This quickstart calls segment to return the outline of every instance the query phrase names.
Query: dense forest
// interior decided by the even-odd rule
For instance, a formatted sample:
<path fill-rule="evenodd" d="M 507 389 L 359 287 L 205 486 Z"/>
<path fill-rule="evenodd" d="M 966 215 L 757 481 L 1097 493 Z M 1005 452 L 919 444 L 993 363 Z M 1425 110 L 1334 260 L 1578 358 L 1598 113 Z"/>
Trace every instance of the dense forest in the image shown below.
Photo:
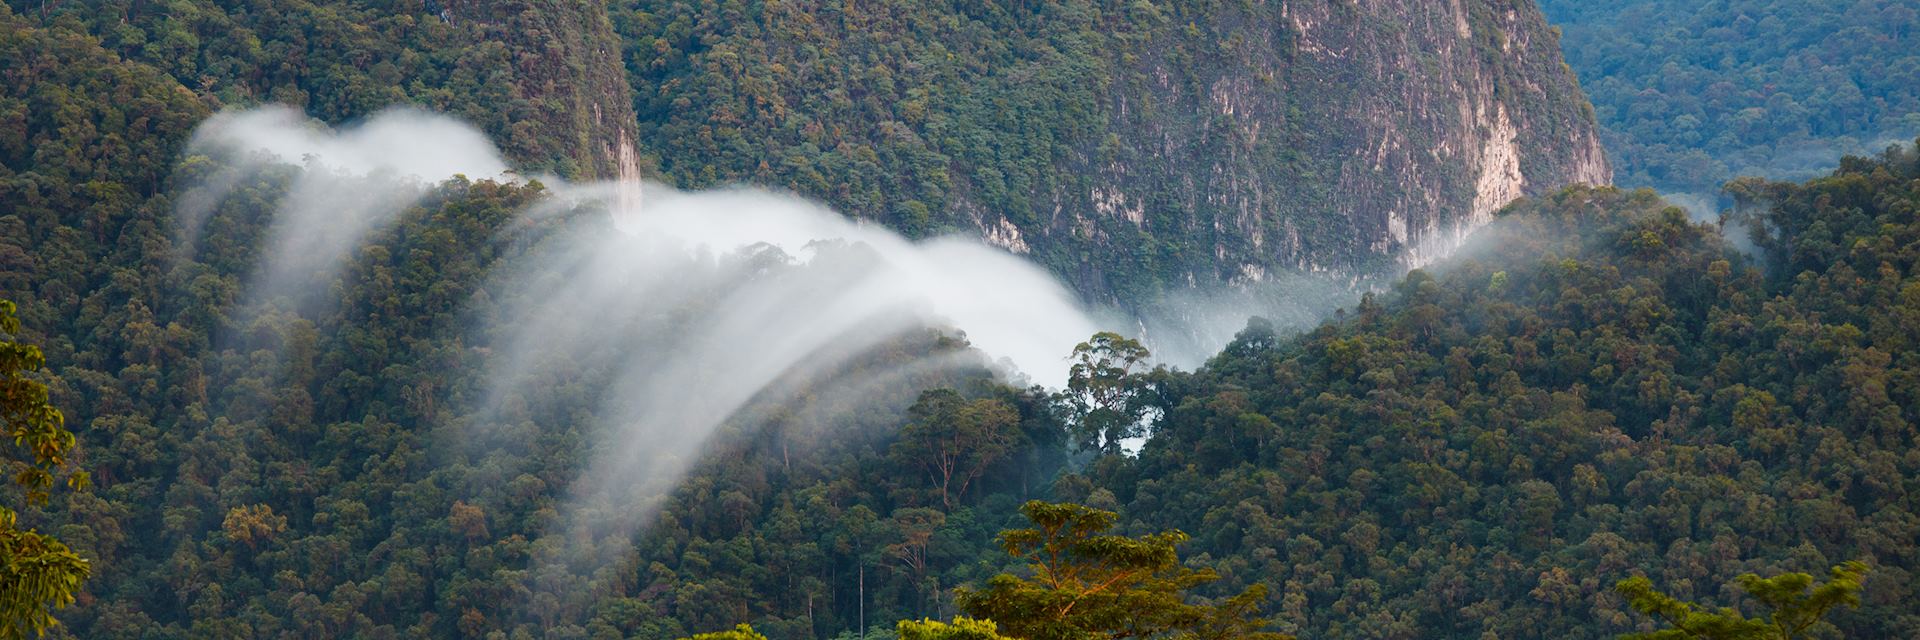
<path fill-rule="evenodd" d="M 327 302 L 309 311 L 241 308 L 274 208 L 299 169 L 288 165 L 251 176 L 211 216 L 190 252 L 170 220 L 183 190 L 219 170 L 214 159 L 177 157 L 193 127 L 221 107 L 271 97 L 339 123 L 396 100 L 469 116 L 529 170 L 585 177 L 606 172 L 602 150 L 561 133 L 592 119 L 594 100 L 525 93 L 526 80 L 583 57 L 517 55 L 508 17 L 461 22 L 461 3 L 410 5 L 433 24 L 356 5 L 277 13 L 279 5 L 193 3 L 71 4 L 0 4 L 0 292 L 18 307 L 5 315 L 6 381 L 40 384 L 78 441 L 64 456 L 92 487 L 58 485 L 42 506 L 33 486 L 0 487 L 0 547 L 11 551 L 25 529 L 59 540 L 90 567 L 49 638 L 675 638 L 747 624 L 768 638 L 937 637 L 938 628 L 893 623 L 993 612 L 956 593 L 985 594 L 1029 564 L 998 536 L 1046 524 L 1033 499 L 1085 505 L 1078 515 L 1215 576 L 1192 581 L 1190 603 L 1269 617 L 1271 632 L 1307 637 L 1609 637 L 1658 627 L 1635 609 L 1657 589 L 1683 600 L 1761 612 L 1741 574 L 1814 574 L 1864 561 L 1860 607 L 1835 609 L 1818 633 L 1856 637 L 1920 637 L 1920 428 L 1920 147 L 1841 161 L 1836 172 L 1804 182 L 1734 181 L 1724 221 L 1699 225 L 1651 192 L 1581 187 L 1513 204 L 1452 259 L 1412 273 L 1312 331 L 1291 335 L 1258 320 L 1194 372 L 1156 368 L 1137 343 L 1105 334 L 1063 357 L 1084 365 L 1064 390 L 1009 385 L 960 335 L 937 326 L 904 335 L 764 403 L 726 428 L 669 493 L 645 496 L 651 516 L 638 532 L 566 529 L 560 518 L 594 452 L 596 386 L 613 375 L 590 361 L 529 382 L 496 407 L 477 409 L 496 336 L 468 324 L 524 305 L 493 274 L 541 247 L 521 212 L 550 193 L 541 183 L 454 179 L 434 186 L 314 291 Z M 471 44 L 473 59 L 375 55 L 412 37 Z M 647 170 L 700 184 L 704 172 L 658 158 Z M 607 20 L 612 32 L 667 15 L 621 9 Z M 45 370 L 15 364 L 16 342 L 44 353 Z M 877 377 L 932 357 L 962 365 Z M 504 67 L 523 74 L 502 85 L 472 75 Z M 670 61 L 675 42 L 631 40 Z"/>
<path fill-rule="evenodd" d="M 340 124 L 366 117 L 394 105 L 410 104 L 454 115 L 485 130 L 522 169 L 530 173 L 549 171 L 580 179 L 618 175 L 618 159 L 610 148 L 633 131 L 629 93 L 605 12 L 587 4 L 559 2 L 452 3 L 175 0 L 163 3 L 128 0 L 81 3 L 13 1 L 9 22 L 31 23 L 52 33 L 91 35 L 105 54 L 122 59 L 113 65 L 144 68 L 211 108 L 275 103 L 292 106 L 326 123 Z M 79 93 L 73 100 L 99 100 L 104 94 Z"/>
<path fill-rule="evenodd" d="M 79 460 L 98 486 L 21 513 L 95 563 L 64 628 L 81 637 L 438 636 L 671 637 L 748 622 L 770 637 L 823 637 L 886 621 L 958 614 L 951 592 L 1018 565 L 993 544 L 1027 498 L 1066 499 L 1122 513 L 1117 529 L 1134 536 L 1172 528 L 1193 532 L 1181 553 L 1222 577 L 1200 593 L 1222 597 L 1261 584 L 1278 630 L 1309 637 L 1533 636 L 1602 637 L 1647 626 L 1609 586 L 1642 573 L 1680 597 L 1733 605 L 1735 573 L 1813 571 L 1858 557 L 1872 565 L 1862 608 L 1836 613 L 1833 623 L 1861 637 L 1896 637 L 1913 632 L 1915 373 L 1917 153 L 1909 149 L 1877 160 L 1850 159 L 1837 174 L 1805 184 L 1742 181 L 1731 227 L 1753 229 L 1751 256 L 1647 192 L 1578 189 L 1511 207 L 1458 259 L 1418 273 L 1310 334 L 1280 337 L 1258 321 L 1197 373 L 1122 367 L 1086 377 L 1125 391 L 1079 399 L 1001 386 L 984 371 L 910 378 L 830 412 L 806 405 L 845 396 L 798 394 L 791 416 L 836 416 L 830 430 L 802 419 L 740 424 L 673 493 L 638 539 L 596 541 L 616 550 L 612 563 L 551 564 L 553 509 L 585 456 L 578 383 L 545 388 L 488 433 L 517 447 L 448 448 L 465 418 L 435 408 L 460 406 L 476 366 L 448 306 L 484 286 L 485 268 L 514 250 L 486 241 L 536 189 L 456 182 L 440 187 L 339 277 L 339 309 L 320 318 L 268 317 L 222 327 L 244 250 L 117 275 L 124 285 L 80 299 L 55 280 L 20 288 L 24 340 L 47 348 L 52 396 L 81 436 Z M 1097 432 L 1099 410 L 1156 416 L 1136 457 L 1101 446 L 1126 432 Z M 95 310 L 113 329 L 64 336 L 31 327 L 63 303 Z M 931 332 L 849 365 L 848 372 L 965 345 Z M 242 202 L 220 216 L 213 242 L 257 234 Z M 1097 342 L 1079 356 L 1111 366 L 1136 356 L 1123 343 Z M 84 217 L 52 229 L 84 239 Z M 937 448 L 964 443 L 942 473 Z"/>
<path fill-rule="evenodd" d="M 105 51 L 171 79 L 211 108 L 286 103 L 330 125 L 349 124 L 399 103 L 457 116 L 485 131 L 523 171 L 579 179 L 635 172 L 688 189 L 745 182 L 791 190 L 916 238 L 953 233 L 976 235 L 1041 262 L 1083 293 L 1125 306 L 1188 283 L 1255 279 L 1301 268 L 1390 270 L 1402 256 L 1491 211 L 1502 197 L 1609 180 L 1593 118 L 1536 5 L 1521 0 L 1484 0 L 1363 7 L 1327 0 L 1280 5 L 1102 0 L 1044 3 L 674 1 L 582 3 L 547 0 L 362 0 L 334 1 L 188 0 L 69 3 L 14 0 L 15 20 L 53 31 L 91 35 Z"/>
<path fill-rule="evenodd" d="M 1873 154 L 1920 134 L 1920 8 L 1902 0 L 1869 0 L 1843 3 L 1826 0 L 1622 0 L 1607 2 L 1542 0 L 1541 5 L 1562 33 L 1567 58 L 1595 106 L 1619 183 L 1706 198 L 1709 213 L 1722 183 L 1742 175 L 1799 180 L 1825 173 L 1842 154 Z"/>
<path fill-rule="evenodd" d="M 1756 229 L 1751 255 L 1646 191 L 1575 190 L 1515 206 L 1479 236 L 1463 258 L 1409 277 L 1391 292 L 1365 301 L 1341 320 L 1299 337 L 1278 336 L 1258 322 L 1198 373 L 1138 373 L 1143 402 L 1161 414 L 1139 456 L 1103 455 L 1052 483 L 1052 496 L 1120 511 L 1123 529 L 1138 534 L 1176 527 L 1196 534 L 1183 551 L 1224 575 L 1218 594 L 1265 583 L 1279 628 L 1306 637 L 1603 637 L 1647 627 L 1612 585 L 1639 573 L 1687 598 L 1737 605 L 1736 574 L 1818 571 L 1856 557 L 1873 565 L 1862 609 L 1835 614 L 1835 625 L 1853 637 L 1905 637 L 1920 630 L 1910 579 L 1916 562 L 1915 446 L 1920 364 L 1914 357 L 1920 166 L 1912 149 L 1877 160 L 1850 159 L 1838 174 L 1805 184 L 1744 182 L 1732 229 Z M 760 480 L 774 461 L 745 451 L 719 456 L 682 497 L 681 517 L 648 534 L 661 590 L 656 609 L 698 628 L 720 628 L 743 617 L 782 636 L 819 619 L 802 599 L 766 601 L 753 594 L 794 592 L 780 583 L 796 573 L 834 574 L 845 524 L 826 526 L 796 548 L 822 548 L 825 561 L 795 572 L 777 535 L 806 530 L 814 508 L 788 514 L 786 503 L 808 493 Z M 935 585 L 966 583 L 1003 568 L 983 543 L 982 520 L 1005 526 L 1014 496 L 988 492 L 946 513 L 924 538 L 933 570 L 877 555 L 892 606 L 875 606 L 870 615 L 906 617 L 952 613 L 919 599 Z M 889 459 L 877 451 L 818 484 L 817 495 L 914 481 L 911 469 L 877 473 Z M 872 489 L 863 520 L 894 510 L 900 545 L 929 499 Z M 762 507 L 732 524 L 719 515 L 728 503 Z"/>
<path fill-rule="evenodd" d="M 1609 586 L 1639 572 L 1683 598 L 1735 605 L 1734 574 L 1814 571 L 1859 557 L 1873 566 L 1862 609 L 1835 614 L 1838 627 L 1871 637 L 1912 634 L 1914 374 L 1915 152 L 1847 162 L 1839 173 L 1804 185 L 1742 181 L 1730 228 L 1752 230 L 1750 256 L 1647 193 L 1580 189 L 1512 207 L 1456 260 L 1413 275 L 1319 330 L 1289 338 L 1258 324 L 1197 373 L 1131 369 L 1107 376 L 1128 391 L 1104 410 L 1154 417 L 1137 457 L 1101 446 L 1126 433 L 1089 433 L 1097 403 L 1002 386 L 982 369 L 904 379 L 844 408 L 845 396 L 798 394 L 792 416 L 835 416 L 831 431 L 803 419 L 742 424 L 704 459 L 636 539 L 593 540 L 616 560 L 551 563 L 554 511 L 587 453 L 580 384 L 542 385 L 485 433 L 506 447 L 457 448 L 479 364 L 457 317 L 462 305 L 486 305 L 487 269 L 525 248 L 491 241 L 541 187 L 455 181 L 442 185 L 362 250 L 330 289 L 339 304 L 319 317 L 237 315 L 232 307 L 283 172 L 268 172 L 214 216 L 196 258 L 181 260 L 165 227 L 167 180 L 132 162 L 91 162 L 79 150 L 138 155 L 139 145 L 52 145 L 88 123 L 111 123 L 98 140 L 139 140 L 204 113 L 190 96 L 153 87 L 137 66 L 89 70 L 90 41 L 16 26 L 31 46 L 9 53 L 49 82 L 13 84 L 23 100 L 61 100 L 63 84 L 124 96 L 111 115 L 28 120 L 8 164 L 7 294 L 20 302 L 21 339 L 46 349 L 52 400 L 80 435 L 79 462 L 97 486 L 21 512 L 23 523 L 56 535 L 95 566 L 63 629 L 80 637 L 438 636 L 671 637 L 748 622 L 771 637 L 831 637 L 870 622 L 959 614 L 950 592 L 1018 566 L 993 543 L 1027 498 L 1065 499 L 1119 512 L 1121 532 L 1191 531 L 1182 553 L 1222 576 L 1201 593 L 1219 598 L 1261 583 L 1278 630 L 1310 637 L 1530 636 L 1598 637 L 1649 626 Z M 931 332 L 851 364 L 846 374 L 965 345 Z M 955 424 L 974 432 L 958 482 L 927 464 Z M 111 209 L 83 196 L 118 190 L 156 196 Z"/>

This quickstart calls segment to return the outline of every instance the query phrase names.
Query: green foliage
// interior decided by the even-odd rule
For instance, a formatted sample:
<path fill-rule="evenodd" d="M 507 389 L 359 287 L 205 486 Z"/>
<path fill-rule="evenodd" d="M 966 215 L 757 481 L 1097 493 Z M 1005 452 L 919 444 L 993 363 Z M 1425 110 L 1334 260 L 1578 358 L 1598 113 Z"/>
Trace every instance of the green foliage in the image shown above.
<path fill-rule="evenodd" d="M 950 388 L 925 391 L 908 411 L 909 423 L 901 429 L 900 438 L 890 449 L 890 455 L 901 462 L 921 467 L 937 490 L 943 508 L 951 510 L 981 475 L 1012 452 L 1022 436 L 1018 429 L 1020 413 L 1007 402 L 996 398 L 984 398 L 968 401 Z"/>
<path fill-rule="evenodd" d="M 70 465 L 69 458 L 77 438 L 64 428 L 64 416 L 49 403 L 45 385 L 28 376 L 39 371 L 45 360 L 37 347 L 13 341 L 22 330 L 14 303 L 0 298 L 0 429 L 7 451 L 4 460 L 14 483 L 25 489 L 28 504 L 45 505 L 57 473 Z M 57 623 L 49 610 L 63 608 L 73 603 L 82 583 L 91 574 L 90 564 L 56 539 L 19 528 L 18 515 L 10 508 L 0 505 L 0 640 L 40 636 Z M 73 488 L 84 488 L 88 479 L 84 471 L 69 474 L 68 485 Z"/>
<path fill-rule="evenodd" d="M 1742 175 L 1801 180 L 1827 172 L 1842 153 L 1872 153 L 1920 134 L 1920 46 L 1920 11 L 1904 0 L 1837 3 L 1826 0 L 1731 0 L 1705 3 L 1692 0 L 1543 0 L 1542 7 L 1562 30 L 1566 57 L 1595 106 L 1619 183 L 1676 193 L 1715 194 L 1726 181 Z"/>
<path fill-rule="evenodd" d="M 246 107 L 267 103 L 287 104 L 329 124 L 347 124 L 394 106 L 413 105 L 454 115 L 485 130 L 521 168 L 583 178 L 611 176 L 617 163 L 613 149 L 622 135 L 632 137 L 630 94 L 608 17 L 599 5 L 541 0 L 513 2 L 335 2 L 308 0 L 110 0 L 85 3 L 12 2 L 15 11 L 49 29 L 89 34 L 113 56 L 149 66 L 207 104 Z M 168 157 L 151 168 L 164 171 L 173 161 Z"/>
<path fill-rule="evenodd" d="M 768 640 L 765 636 L 755 631 L 750 625 L 743 623 L 737 625 L 732 629 L 724 631 L 695 634 L 684 640 Z"/>
<path fill-rule="evenodd" d="M 18 530 L 15 513 L 0 506 L 0 639 L 11 640 L 40 637 L 59 623 L 52 617 L 52 611 L 73 604 L 82 584 L 92 572 L 90 564 L 56 539 L 28 530 Z"/>
<path fill-rule="evenodd" d="M 1852 561 L 1832 568 L 1829 582 L 1815 586 L 1813 576 L 1802 573 L 1789 573 L 1765 579 L 1751 573 L 1740 576 L 1737 581 L 1748 595 L 1769 609 L 1764 618 L 1748 619 L 1729 607 L 1714 612 L 1657 591 L 1645 576 L 1637 576 L 1617 583 L 1616 589 L 1633 609 L 1660 619 L 1674 628 L 1651 632 L 1624 635 L 1622 640 L 1680 640 L 1691 638 L 1710 640 L 1793 640 L 1807 636 L 1822 620 L 1829 610 L 1842 605 L 1856 607 L 1860 604 L 1859 593 L 1868 567 L 1863 563 Z"/>
<path fill-rule="evenodd" d="M 1832 176 L 1800 184 L 1753 181 L 1727 231 L 1740 241 L 1752 230 L 1752 258 L 1649 191 L 1579 189 L 1513 206 L 1449 262 L 1415 274 L 1322 327 L 1292 338 L 1253 325 L 1202 370 L 1164 379 L 1154 401 L 1163 414 L 1137 458 L 1108 460 L 1060 481 L 1058 499 L 1097 502 L 1128 514 L 1128 531 L 1179 529 L 1195 533 L 1184 552 L 1208 557 L 1225 590 L 1271 584 L 1281 631 L 1316 637 L 1610 637 L 1642 629 L 1611 585 L 1637 572 L 1684 600 L 1713 599 L 1736 576 L 1864 557 L 1879 577 L 1856 612 L 1833 612 L 1829 621 L 1846 637 L 1908 637 L 1920 632 L 1914 585 L 1900 577 L 1920 569 L 1912 524 L 1920 512 L 1911 480 L 1920 470 L 1920 362 L 1920 155 L 1909 149 L 1872 158 L 1846 159 Z"/>
<path fill-rule="evenodd" d="M 1255 631 L 1246 637 L 1276 638 L 1281 636 L 1256 631 L 1265 626 L 1252 605 L 1264 597 L 1264 589 L 1249 590 L 1218 609 L 1186 603 L 1184 594 L 1198 586 L 1219 579 L 1211 570 L 1189 568 L 1180 564 L 1175 547 L 1189 539 L 1183 532 L 1169 531 L 1136 538 L 1107 533 L 1116 523 L 1117 514 L 1076 504 L 1030 501 L 1020 509 L 1034 527 L 1003 531 L 999 541 L 1008 554 L 1028 561 L 1029 579 L 1000 573 L 980 588 L 962 588 L 957 592 L 959 606 L 971 616 L 991 620 L 1012 636 L 1034 640 L 1087 640 L 1105 638 L 1145 638 L 1177 633 L 1182 637 L 1238 637 L 1237 633 Z"/>
<path fill-rule="evenodd" d="M 957 617 L 950 623 L 927 619 L 918 621 L 910 620 L 901 620 L 896 627 L 900 640 L 1011 640 L 1005 636 L 1000 635 L 996 624 L 989 620 L 980 620 L 964 617 Z"/>
<path fill-rule="evenodd" d="M 0 341 L 0 429 L 0 435 L 7 443 L 6 467 L 14 483 L 24 488 L 29 504 L 41 505 L 47 502 L 57 473 L 70 464 L 69 455 L 77 442 L 73 433 L 64 428 L 65 416 L 48 402 L 47 386 L 30 377 L 44 366 L 44 357 L 37 346 L 12 341 L 21 331 L 14 302 L 0 299 L 0 338 L 9 338 Z M 84 488 L 88 478 L 84 471 L 68 475 L 67 483 L 72 489 Z"/>
<path fill-rule="evenodd" d="M 192 126 L 217 106 L 285 99 L 340 124 L 398 97 L 477 121 L 531 167 L 562 169 L 595 141 L 567 138 L 601 92 L 571 81 L 575 33 L 547 3 L 499 3 L 526 15 L 481 19 L 433 4 L 190 2 L 16 3 L 0 21 L 0 285 L 44 354 L 47 402 L 65 408 L 97 490 L 50 493 L 47 508 L 19 513 L 94 562 L 63 622 L 78 637 L 677 637 L 748 621 L 774 638 L 834 637 L 869 621 L 948 617 L 953 586 L 982 590 L 1019 566 L 991 542 L 1027 499 L 1070 500 L 1121 513 L 1106 532 L 1192 531 L 1182 550 L 1220 576 L 1180 597 L 1194 637 L 1245 637 L 1255 611 L 1273 609 L 1277 629 L 1318 637 L 1607 637 L 1639 626 L 1609 583 L 1638 571 L 1690 601 L 1734 575 L 1869 558 L 1875 587 L 1830 622 L 1852 637 L 1920 637 L 1915 594 L 1920 325 L 1914 153 L 1845 161 L 1837 174 L 1804 184 L 1741 183 L 1736 223 L 1753 230 L 1758 267 L 1650 194 L 1583 189 L 1517 205 L 1461 259 L 1412 275 L 1326 326 L 1295 337 L 1255 324 L 1203 370 L 1120 375 L 1150 384 L 1115 410 L 1138 411 L 1150 435 L 1137 459 L 1107 455 L 1065 476 L 1072 408 L 1043 392 L 995 384 L 984 367 L 934 374 L 899 365 L 965 353 L 965 343 L 933 332 L 907 336 L 726 432 L 673 493 L 649 497 L 657 515 L 644 533 L 566 539 L 600 562 L 553 563 L 556 513 L 592 453 L 595 362 L 564 363 L 486 412 L 472 411 L 496 337 L 470 327 L 522 302 L 489 281 L 495 265 L 538 249 L 500 240 L 517 212 L 545 193 L 537 186 L 449 181 L 368 242 L 321 292 L 329 312 L 243 314 L 236 306 L 288 171 L 251 178 L 211 216 L 195 253 L 176 245 L 170 218 L 180 188 L 221 169 L 177 152 Z M 1325 218 L 1342 158 L 1365 145 L 1318 104 L 1359 105 L 1379 86 L 1356 66 L 1313 62 L 1268 7 L 1128 3 L 989 6 L 719 2 L 625 5 L 613 11 L 649 138 L 668 151 L 664 177 L 689 187 L 743 179 L 795 188 L 919 236 L 964 227 L 974 211 L 1006 212 L 1048 267 L 1126 299 L 1209 270 L 1213 250 L 1252 255 L 1254 235 L 1227 222 L 1258 209 L 1268 250 L 1297 235 L 1303 254 L 1362 254 L 1348 221 Z M 1101 181 L 1124 181 L 1144 220 L 1100 216 L 1085 233 L 1053 196 L 1081 198 Z M 1535 30 L 1505 34 L 1488 4 L 1467 2 L 1476 49 L 1491 57 Z M 1350 44 L 1406 41 L 1403 23 L 1337 24 L 1317 31 Z M 1212 167 L 1241 193 L 1136 170 L 1156 162 Z M 954 461 L 965 488 L 934 480 L 922 455 L 976 432 Z M 1502 97 L 1549 75 L 1501 66 Z M 1208 110 L 1217 81 L 1244 97 L 1233 116 Z M 849 399 L 829 385 L 900 370 Z M 1288 123 L 1251 137 L 1236 119 Z M 1196 140 L 1168 161 L 1161 140 Z"/>

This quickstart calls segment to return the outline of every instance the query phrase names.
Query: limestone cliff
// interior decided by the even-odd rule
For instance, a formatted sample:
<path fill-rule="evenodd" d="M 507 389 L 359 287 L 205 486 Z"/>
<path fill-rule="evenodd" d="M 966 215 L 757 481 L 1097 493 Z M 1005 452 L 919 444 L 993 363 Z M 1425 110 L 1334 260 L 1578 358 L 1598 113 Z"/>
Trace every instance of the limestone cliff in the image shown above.
<path fill-rule="evenodd" d="M 1166 285 L 1257 279 L 1276 270 L 1386 271 L 1425 263 L 1515 197 L 1572 183 L 1610 183 L 1588 104 L 1561 59 L 1556 36 L 1531 0 L 1286 0 L 1260 3 L 1092 0 L 1007 5 L 891 0 L 857 3 L 802 0 L 712 12 L 690 3 L 648 3 L 616 10 L 616 24 L 627 42 L 643 142 L 668 177 L 691 187 L 741 180 L 785 186 L 914 235 L 962 231 L 1043 261 L 1088 293 L 1124 300 Z"/>
<path fill-rule="evenodd" d="M 1150 224 L 1155 236 L 1174 234 L 1197 240 L 1206 258 L 1185 265 L 1198 278 L 1258 279 L 1273 268 L 1363 270 L 1424 265 L 1517 197 L 1575 183 L 1610 184 L 1611 176 L 1588 105 L 1561 59 L 1556 36 L 1530 1 L 1452 0 L 1444 2 L 1291 0 L 1247 9 L 1223 7 L 1208 14 L 1202 38 L 1229 34 L 1210 61 L 1165 55 L 1170 46 L 1139 47 L 1136 81 L 1113 96 L 1120 147 L 1106 161 L 1090 162 L 1084 191 L 1063 190 L 1056 197 L 1069 222 L 1037 229 L 1042 236 L 1101 239 L 1101 230 Z M 1142 191 L 1161 193 L 1160 211 L 1147 211 Z"/>
<path fill-rule="evenodd" d="M 530 106 L 528 117 L 510 124 L 508 150 L 524 161 L 563 161 L 571 178 L 639 180 L 640 168 L 633 141 L 635 134 L 631 95 L 621 57 L 621 43 L 613 32 L 604 4 L 548 0 L 449 0 L 441 15 L 447 22 L 473 22 L 466 34 L 476 42 L 508 43 L 513 51 L 503 71 L 516 98 Z"/>
<path fill-rule="evenodd" d="M 1567 184 L 1610 182 L 1589 108 L 1533 0 L 1074 0 L 1038 3 L 986 3 L 951 0 L 790 0 L 778 2 L 495 0 L 414 0 L 394 2 L 104 2 L 36 7 L 34 21 L 87 29 L 110 51 L 163 72 L 216 107 L 285 102 L 329 123 L 343 124 L 401 102 L 448 112 L 481 126 L 524 170 L 584 178 L 631 178 L 643 172 L 692 188 L 742 182 L 788 188 L 915 237 L 962 232 L 1030 256 L 1096 297 L 1137 301 L 1166 286 L 1258 279 L 1281 270 L 1387 271 L 1425 263 L 1514 197 Z"/>

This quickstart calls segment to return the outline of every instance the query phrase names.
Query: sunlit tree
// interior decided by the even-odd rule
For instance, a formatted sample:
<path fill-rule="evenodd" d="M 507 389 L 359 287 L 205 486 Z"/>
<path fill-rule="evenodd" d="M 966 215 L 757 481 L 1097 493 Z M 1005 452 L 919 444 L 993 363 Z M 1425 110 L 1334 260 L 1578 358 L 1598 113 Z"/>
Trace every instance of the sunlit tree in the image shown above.
<path fill-rule="evenodd" d="M 995 623 L 989 620 L 978 620 L 959 616 L 950 623 L 933 620 L 903 620 L 898 623 L 897 632 L 901 640 L 1011 640 L 1005 636 L 999 634 Z"/>
<path fill-rule="evenodd" d="M 1187 591 L 1220 578 L 1214 571 L 1182 566 L 1175 548 L 1189 538 L 1184 532 L 1168 531 L 1136 538 L 1111 534 L 1117 514 L 1077 504 L 1030 501 L 1020 509 L 1034 526 L 1001 532 L 1000 543 L 1009 554 L 1028 560 L 1029 578 L 1000 573 L 980 589 L 958 589 L 959 607 L 970 616 L 994 621 L 1003 634 L 1033 640 L 1085 640 L 1157 637 L 1170 634 L 1193 638 L 1246 638 L 1276 640 L 1285 636 L 1260 630 L 1267 624 L 1254 605 L 1264 598 L 1264 590 L 1256 586 L 1216 608 L 1186 602 Z"/>
<path fill-rule="evenodd" d="M 11 338 L 22 330 L 11 301 L 0 300 L 0 423 L 8 450 L 4 462 L 12 479 L 24 489 L 29 504 L 46 505 L 58 474 L 68 466 L 76 437 L 64 427 L 64 415 L 49 403 L 47 386 L 28 376 L 44 366 L 44 357 L 36 346 L 18 343 Z M 73 603 L 80 585 L 91 573 L 90 565 L 60 541 L 19 526 L 15 511 L 0 505 L 0 639 L 39 637 L 56 623 L 50 611 Z M 67 484 L 74 489 L 84 488 L 88 478 L 82 471 L 68 475 Z"/>
<path fill-rule="evenodd" d="M 1749 573 L 1737 578 L 1737 584 L 1769 610 L 1762 618 L 1748 618 L 1733 608 L 1712 609 L 1683 601 L 1656 590 L 1648 578 L 1640 576 L 1621 581 L 1616 587 L 1634 609 L 1659 619 L 1673 628 L 1622 636 L 1622 640 L 1795 640 L 1808 637 L 1815 628 L 1823 625 L 1826 614 L 1838 606 L 1858 607 L 1863 578 L 1869 569 L 1863 562 L 1853 561 L 1832 568 L 1828 582 L 1815 584 L 1813 576 L 1803 573 L 1790 573 L 1768 578 Z"/>

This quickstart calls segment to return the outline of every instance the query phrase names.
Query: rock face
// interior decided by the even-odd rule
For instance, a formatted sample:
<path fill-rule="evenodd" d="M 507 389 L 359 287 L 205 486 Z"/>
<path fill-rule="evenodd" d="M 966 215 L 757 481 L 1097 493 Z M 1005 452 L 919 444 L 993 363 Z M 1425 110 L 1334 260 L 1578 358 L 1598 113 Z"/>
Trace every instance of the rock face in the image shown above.
<path fill-rule="evenodd" d="M 644 140 L 667 176 L 691 187 L 740 180 L 783 185 L 912 234 L 960 230 L 1047 263 L 1089 293 L 1119 298 L 1165 285 L 1258 279 L 1277 270 L 1387 271 L 1426 263 L 1516 197 L 1575 183 L 1611 183 L 1590 108 L 1560 56 L 1557 38 L 1531 0 L 1279 0 L 1261 3 L 1113 1 L 992 9 L 937 2 L 834 3 L 802 1 L 710 20 L 690 9 L 656 6 L 622 13 Z"/>
<path fill-rule="evenodd" d="M 1152 221 L 1154 235 L 1176 234 L 1202 245 L 1204 258 L 1183 265 L 1195 278 L 1256 279 L 1273 269 L 1356 270 L 1420 266 L 1451 249 L 1463 235 L 1490 220 L 1495 211 L 1521 196 L 1576 183 L 1611 184 L 1611 170 L 1602 152 L 1590 109 L 1561 57 L 1556 38 L 1533 3 L 1492 0 L 1408 1 L 1291 0 L 1244 11 L 1224 7 L 1207 15 L 1214 31 L 1239 33 L 1210 65 L 1160 54 L 1166 48 L 1142 47 L 1137 54 L 1144 81 L 1118 94 L 1111 105 L 1120 144 L 1113 160 L 1090 165 L 1092 185 L 1083 193 L 1060 192 L 1060 205 L 1075 222 L 1034 229 L 1029 235 L 1099 240 L 1099 230 Z M 1159 210 L 1142 213 L 1143 192 L 1161 192 Z"/>
<path fill-rule="evenodd" d="M 740 181 L 790 189 L 910 236 L 968 233 L 1045 264 L 1088 295 L 1123 302 L 1145 299 L 1164 287 L 1260 279 L 1287 270 L 1390 271 L 1428 262 L 1517 196 L 1575 183 L 1610 183 L 1590 107 L 1561 59 L 1556 35 L 1531 0 L 1273 0 L 1266 2 L 1133 0 L 991 3 L 915 0 L 800 0 L 760 3 L 670 1 L 431 0 L 382 9 L 359 3 L 115 2 L 43 9 L 35 21 L 83 27 L 123 58 L 153 66 L 215 107 L 285 102 L 329 123 L 348 123 L 396 103 L 413 103 L 461 117 L 484 129 L 526 172 L 601 179 L 652 175 L 693 189 Z"/>
<path fill-rule="evenodd" d="M 630 90 L 621 58 L 621 44 L 612 29 L 604 4 L 552 0 L 518 1 L 488 0 L 471 1 L 449 0 L 440 16 L 452 24 L 472 23 L 461 31 L 475 43 L 491 41 L 510 44 L 511 54 L 508 82 L 517 99 L 530 106 L 528 116 L 544 130 L 534 136 L 518 135 L 507 143 L 509 152 L 526 161 L 561 160 L 568 164 L 570 178 L 640 180 L 640 163 L 634 146 L 635 126 Z M 524 124 L 510 124 L 516 135 Z"/>

